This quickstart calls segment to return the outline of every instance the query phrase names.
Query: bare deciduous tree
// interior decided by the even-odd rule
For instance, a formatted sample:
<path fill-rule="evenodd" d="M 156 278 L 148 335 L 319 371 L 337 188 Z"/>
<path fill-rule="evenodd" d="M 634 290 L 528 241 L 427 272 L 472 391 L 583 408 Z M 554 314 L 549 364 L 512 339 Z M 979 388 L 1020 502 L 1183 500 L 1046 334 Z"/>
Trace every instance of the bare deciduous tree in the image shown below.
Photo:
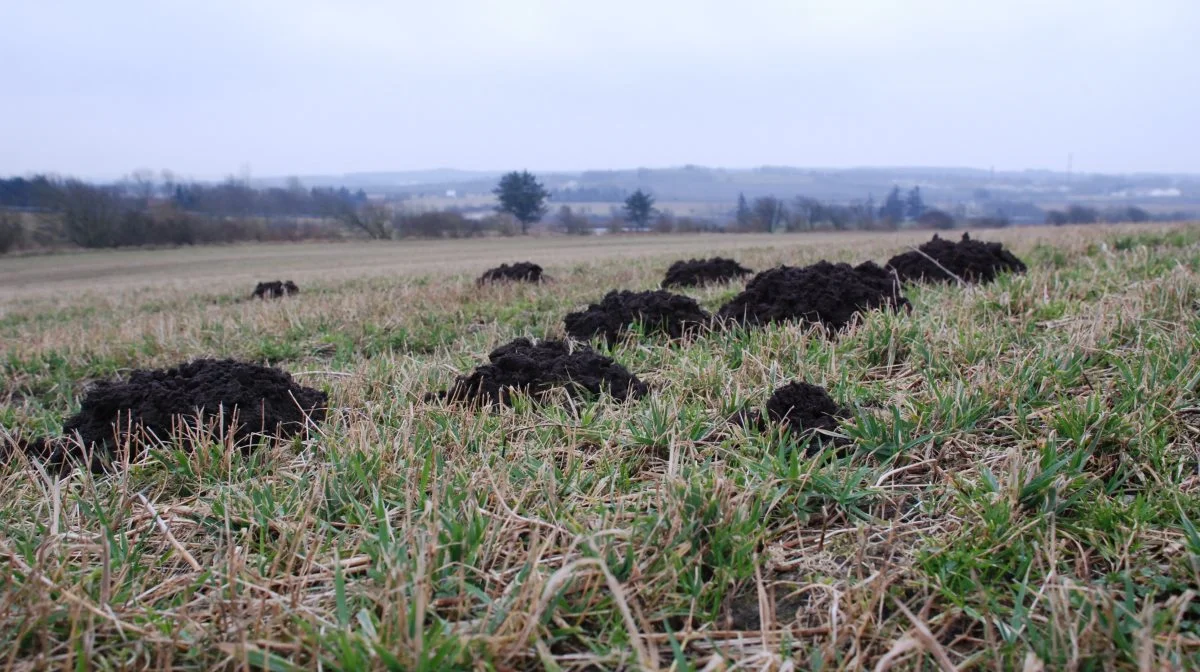
<path fill-rule="evenodd" d="M 565 233 L 575 235 L 589 235 L 592 231 L 586 216 L 575 213 L 570 206 L 564 205 L 559 208 L 556 215 L 556 219 L 559 226 L 561 226 Z"/>
<path fill-rule="evenodd" d="M 147 169 L 134 170 L 127 181 L 127 187 L 130 194 L 144 205 L 149 203 L 150 199 L 154 197 L 157 188 L 154 171 Z"/>
<path fill-rule="evenodd" d="M 380 204 L 368 203 L 357 208 L 347 204 L 337 213 L 337 218 L 348 228 L 362 232 L 373 239 L 386 239 L 390 237 L 392 226 L 392 214 L 388 208 Z"/>
<path fill-rule="evenodd" d="M 59 192 L 60 208 L 62 213 L 64 230 L 69 240 L 82 247 L 93 248 L 114 246 L 118 244 L 118 233 L 122 212 L 120 201 L 113 189 L 91 185 L 79 180 L 72 179 L 64 182 Z"/>

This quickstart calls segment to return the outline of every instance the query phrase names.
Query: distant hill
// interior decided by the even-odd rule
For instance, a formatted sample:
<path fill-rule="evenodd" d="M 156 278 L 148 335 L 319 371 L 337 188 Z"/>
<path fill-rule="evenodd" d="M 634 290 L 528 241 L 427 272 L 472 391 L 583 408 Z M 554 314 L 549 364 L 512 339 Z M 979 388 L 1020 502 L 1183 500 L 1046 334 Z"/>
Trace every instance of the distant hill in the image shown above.
<path fill-rule="evenodd" d="M 1200 175 L 1144 174 L 1113 175 L 1069 173 L 1043 170 L 1005 171 L 955 167 L 904 167 L 808 168 L 769 166 L 746 169 L 714 168 L 690 165 L 672 168 L 541 172 L 537 174 L 559 201 L 572 202 L 616 203 L 636 189 L 649 190 L 662 202 L 734 204 L 740 194 L 750 199 L 769 195 L 787 199 L 801 196 L 839 203 L 882 201 L 895 186 L 903 190 L 919 186 L 927 202 L 944 207 L 959 205 L 980 210 L 1015 211 L 1022 203 L 1054 208 L 1070 202 L 1091 202 L 1101 205 L 1144 205 L 1162 209 L 1180 208 L 1195 209 L 1200 203 Z M 443 196 L 451 190 L 456 196 L 489 195 L 502 171 L 473 171 L 444 168 L 431 170 L 371 172 L 299 177 L 304 186 L 334 186 L 402 199 L 419 199 Z M 283 186 L 288 178 L 267 178 L 255 180 L 257 186 Z"/>
<path fill-rule="evenodd" d="M 497 179 L 503 171 L 471 171 L 446 168 L 440 169 L 405 171 L 359 172 L 337 175 L 317 175 L 297 176 L 304 186 L 362 188 L 388 188 L 435 184 L 454 184 Z M 284 186 L 291 177 L 265 177 L 251 180 L 253 186 L 264 187 Z"/>

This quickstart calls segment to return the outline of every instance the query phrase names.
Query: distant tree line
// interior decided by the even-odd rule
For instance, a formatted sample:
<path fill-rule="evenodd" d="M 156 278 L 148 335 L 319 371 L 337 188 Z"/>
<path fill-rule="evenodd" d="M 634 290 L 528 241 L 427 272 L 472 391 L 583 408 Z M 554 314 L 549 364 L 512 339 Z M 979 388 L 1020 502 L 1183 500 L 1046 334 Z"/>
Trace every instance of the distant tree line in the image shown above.
<path fill-rule="evenodd" d="M 471 218 L 455 211 L 399 212 L 385 203 L 371 202 L 363 191 L 352 192 L 345 188 L 305 188 L 294 178 L 284 187 L 257 189 L 234 177 L 217 184 L 178 181 L 167 171 L 160 178 L 144 170 L 113 184 L 95 184 L 72 178 L 65 179 L 45 175 L 0 179 L 0 253 L 24 245 L 51 247 L 65 243 L 87 248 L 290 240 L 338 237 L 343 232 L 375 239 L 418 237 L 465 237 L 489 234 L 512 235 L 525 231 L 545 214 L 549 193 L 529 172 L 507 174 L 496 189 L 500 204 L 495 215 Z"/>
<path fill-rule="evenodd" d="M 21 177 L 16 177 L 9 179 L 0 179 L 0 207 L 26 209 L 33 209 L 46 207 L 53 202 L 56 186 L 48 177 L 40 175 L 28 179 Z"/>
<path fill-rule="evenodd" d="M 367 196 L 361 189 L 353 193 L 345 188 L 316 188 L 306 189 L 295 180 L 286 188 L 257 189 L 242 181 L 232 178 L 218 184 L 188 183 L 175 182 L 168 172 L 161 181 L 156 181 L 145 173 L 136 173 L 131 177 L 112 185 L 94 185 L 73 179 L 62 179 L 41 175 L 30 178 L 18 177 L 0 180 L 0 207 L 26 209 L 56 210 L 62 205 L 66 191 L 78 189 L 81 185 L 107 192 L 113 197 L 126 201 L 126 205 L 167 204 L 192 213 L 219 216 L 324 216 L 350 205 L 361 205 L 367 201 Z"/>
<path fill-rule="evenodd" d="M 233 179 L 214 185 L 155 182 L 143 174 L 113 184 L 105 185 L 41 175 L 27 178 L 0 179 L 0 209 L 7 210 L 0 239 L 11 247 L 30 242 L 49 246 L 61 241 L 88 248 L 148 245 L 180 245 L 257 240 L 295 240 L 331 236 L 330 227 L 321 223 L 321 219 L 336 218 L 361 206 L 367 200 L 364 193 L 353 194 L 344 189 L 304 189 L 295 184 L 289 189 L 256 189 Z M 27 231 L 12 211 L 28 213 L 37 224 L 34 230 Z"/>
<path fill-rule="evenodd" d="M 176 185 L 170 195 L 170 200 L 180 208 L 191 212 L 223 216 L 327 216 L 351 208 L 367 203 L 367 196 L 361 189 L 353 193 L 344 187 L 337 189 L 315 187 L 307 190 L 302 187 L 256 189 L 231 180 L 217 185 L 190 184 L 186 185 Z"/>
<path fill-rule="evenodd" d="M 555 195 L 558 199 L 580 203 L 599 202 L 619 202 L 626 198 L 626 190 L 613 186 L 597 186 L 580 188 L 560 189 L 555 191 Z"/>
<path fill-rule="evenodd" d="M 368 199 L 367 193 L 340 188 L 306 188 L 294 177 L 284 187 L 254 188 L 245 180 L 231 178 L 216 184 L 179 181 L 167 170 L 158 175 L 141 170 L 114 184 L 97 184 L 45 175 L 0 179 L 0 253 L 25 246 L 50 247 L 65 243 L 91 248 L 149 245 L 180 245 L 250 241 L 283 241 L 354 236 L 374 239 L 464 237 L 525 234 L 549 213 L 552 193 L 529 171 L 513 171 L 502 176 L 493 191 L 498 201 L 493 213 L 466 214 L 452 210 L 412 212 Z M 1054 225 L 1182 219 L 1186 213 L 1154 216 L 1138 206 L 1103 209 L 1076 204 L 1046 213 L 1032 204 L 992 200 L 990 192 L 976 195 L 989 206 L 984 216 L 968 217 L 965 205 L 948 212 L 927 206 L 919 185 L 904 190 L 895 185 L 879 205 L 872 196 L 843 205 L 802 196 L 787 200 L 767 195 L 748 200 L 740 194 L 733 212 L 716 219 L 677 216 L 668 209 L 660 208 L 652 192 L 639 188 L 631 193 L 617 189 L 555 191 L 559 197 L 579 202 L 593 196 L 615 204 L 607 218 L 586 215 L 561 205 L 546 227 L 550 230 L 575 235 L 622 231 L 687 232 L 712 231 L 774 232 L 885 230 L 908 226 L 948 230 L 960 224 L 975 227 L 1005 227 L 1012 221 L 1044 221 Z"/>
<path fill-rule="evenodd" d="M 740 231 L 753 232 L 798 232 L 820 230 L 884 230 L 897 228 L 902 221 L 911 220 L 932 228 L 948 228 L 953 226 L 954 218 L 944 212 L 929 208 L 924 203 L 918 186 L 903 194 L 897 186 L 889 194 L 882 205 L 877 207 L 873 197 L 847 204 L 835 204 L 804 196 L 797 196 L 789 202 L 773 196 L 757 197 L 752 202 L 739 195 L 734 215 L 735 228 Z"/>
<path fill-rule="evenodd" d="M 1009 226 L 1014 220 L 1029 223 L 1044 221 L 1053 225 L 1163 221 L 1181 221 L 1194 218 L 1194 214 L 1183 212 L 1153 215 L 1141 207 L 1123 206 L 1104 209 L 1074 204 L 1063 210 L 1044 211 L 1030 203 L 1002 201 L 993 201 L 983 213 L 969 216 L 964 205 L 950 212 L 930 207 L 925 203 L 919 187 L 914 186 L 906 192 L 895 186 L 877 208 L 872 197 L 848 204 L 834 204 L 803 196 L 788 201 L 772 196 L 759 197 L 749 201 L 743 196 L 739 196 L 733 215 L 733 230 L 748 232 L 798 232 L 818 230 L 891 230 L 903 225 L 934 229 L 952 229 L 959 225 L 977 228 L 997 228 Z"/>

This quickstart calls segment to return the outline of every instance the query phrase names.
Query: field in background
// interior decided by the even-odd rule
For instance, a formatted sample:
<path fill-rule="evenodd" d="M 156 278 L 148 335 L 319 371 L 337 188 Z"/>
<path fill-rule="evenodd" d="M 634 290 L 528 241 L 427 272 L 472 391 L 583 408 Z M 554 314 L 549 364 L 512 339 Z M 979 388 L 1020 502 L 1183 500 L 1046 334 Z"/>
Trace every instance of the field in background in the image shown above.
<path fill-rule="evenodd" d="M 641 257 L 657 255 L 705 255 L 711 251 L 774 247 L 792 249 L 823 243 L 867 238 L 858 234 L 823 234 L 795 236 L 697 234 L 693 235 L 549 236 L 423 241 L 390 241 L 189 247 L 160 250 L 97 251 L 63 255 L 31 256 L 0 259 L 0 302 L 62 292 L 105 292 L 167 285 L 176 288 L 212 285 L 228 290 L 243 286 L 248 294 L 256 281 L 287 277 L 302 283 L 333 282 L 369 276 L 478 273 L 499 263 L 530 260 L 552 267 L 602 261 L 616 257 Z"/>
<path fill-rule="evenodd" d="M 862 261 L 873 255 L 881 263 L 894 252 L 929 239 L 929 231 L 857 232 L 786 234 L 651 234 L 578 237 L 557 235 L 525 237 L 422 241 L 270 244 L 182 247 L 158 250 L 108 250 L 0 258 L 0 310 L 15 301 L 61 294 L 100 294 L 149 289 L 218 289 L 231 292 L 243 287 L 247 295 L 259 280 L 292 279 L 302 283 L 332 283 L 369 276 L 475 274 L 503 262 L 532 261 L 546 266 L 552 274 L 560 268 L 602 262 L 615 258 L 682 257 L 732 253 L 741 250 L 775 250 L 778 261 L 791 261 L 807 247 L 820 250 L 841 249 Z M 1083 235 L 1094 228 L 1098 234 L 1123 228 L 1094 226 L 986 231 L 983 235 L 993 240 L 1035 242 Z"/>
<path fill-rule="evenodd" d="M 31 669 L 79 665 L 190 670 L 242 663 L 266 669 L 477 669 L 662 667 L 800 669 L 1167 669 L 1200 665 L 1200 467 L 1200 226 L 1089 227 L 988 230 L 977 237 L 1005 241 L 1030 264 L 1030 273 L 978 288 L 911 288 L 912 313 L 875 313 L 837 338 L 798 324 L 706 334 L 686 343 L 631 339 L 605 350 L 654 387 L 650 398 L 622 406 L 605 399 L 479 413 L 422 401 L 514 336 L 562 337 L 562 317 L 613 288 L 655 288 L 670 260 L 720 252 L 754 268 L 832 260 L 881 262 L 929 233 L 495 239 L 439 242 L 225 247 L 0 258 L 0 422 L 7 432 L 54 433 L 89 381 L 207 355 L 273 363 L 330 392 L 332 411 L 319 436 L 241 456 L 218 445 L 191 453 L 164 447 L 120 477 L 54 480 L 18 458 L 0 469 L 0 651 L 6 665 Z M 741 406 L 761 406 L 773 388 L 797 378 L 821 384 L 853 412 L 850 449 L 806 452 L 784 436 L 734 427 L 726 419 Z M 544 264 L 554 283 L 477 288 L 472 277 L 488 265 L 527 259 Z M 244 301 L 255 280 L 279 277 L 299 281 L 303 294 L 274 302 Z M 712 311 L 738 289 L 718 287 L 690 293 Z"/>

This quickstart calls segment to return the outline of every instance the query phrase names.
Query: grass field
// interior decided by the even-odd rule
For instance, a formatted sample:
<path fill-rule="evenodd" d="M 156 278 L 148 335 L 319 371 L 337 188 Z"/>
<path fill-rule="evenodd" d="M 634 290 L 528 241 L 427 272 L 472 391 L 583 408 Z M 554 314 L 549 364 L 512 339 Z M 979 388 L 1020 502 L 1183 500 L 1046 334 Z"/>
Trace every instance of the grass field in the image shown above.
<path fill-rule="evenodd" d="M 482 361 L 490 349 L 517 336 L 562 337 L 562 316 L 613 288 L 651 288 L 678 256 L 721 251 L 758 270 L 783 262 L 885 260 L 928 234 L 521 239 L 408 244 L 261 246 L 0 259 L 0 425 L 27 435 L 57 432 L 89 381 L 207 355 L 275 364 L 330 393 L 331 415 L 316 437 L 264 448 L 248 459 L 217 444 L 192 452 L 165 445 L 122 474 L 56 479 L 19 456 L 0 470 L 0 666 L 22 669 L 553 669 L 1175 669 L 1200 666 L 1200 403 L 1200 226 L 1098 227 L 981 232 L 1009 244 L 1031 269 L 984 287 L 913 287 L 911 313 L 874 313 L 837 338 L 798 324 L 704 334 L 687 343 L 632 338 L 605 351 L 654 387 L 650 397 L 620 406 L 608 398 L 477 412 L 421 401 Z M 732 426 L 726 418 L 744 405 L 761 406 L 773 388 L 798 378 L 824 386 L 855 415 L 842 428 L 851 449 L 822 449 L 813 458 L 786 436 Z M 477 288 L 471 280 L 483 267 L 524 258 L 544 264 L 555 283 Z M 296 278 L 304 293 L 274 302 L 244 301 L 255 279 Z M 712 311 L 739 288 L 719 287 L 690 293 Z"/>

